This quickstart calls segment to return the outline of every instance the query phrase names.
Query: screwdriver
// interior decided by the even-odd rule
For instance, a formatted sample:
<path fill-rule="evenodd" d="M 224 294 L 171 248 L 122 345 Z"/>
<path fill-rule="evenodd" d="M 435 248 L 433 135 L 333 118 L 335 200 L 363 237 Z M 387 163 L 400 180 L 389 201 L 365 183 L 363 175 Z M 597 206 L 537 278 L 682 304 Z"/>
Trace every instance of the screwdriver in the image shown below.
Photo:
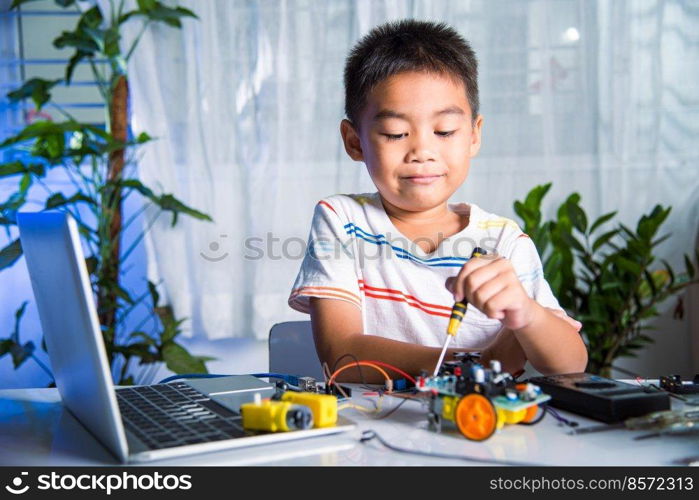
<path fill-rule="evenodd" d="M 447 349 L 452 337 L 455 337 L 458 331 L 460 325 L 466 312 L 468 304 L 465 298 L 455 303 L 452 309 L 450 318 L 447 329 L 447 336 L 433 374 L 433 376 L 437 376 L 440 367 L 442 363 Z M 471 258 L 477 258 L 488 253 L 480 247 L 475 247 L 472 252 Z"/>
<path fill-rule="evenodd" d="M 689 421 L 676 422 L 666 427 L 664 427 L 655 432 L 635 437 L 634 440 L 641 440 L 656 437 L 670 435 L 689 435 L 699 433 L 699 425 L 696 421 L 688 420 Z"/>
<path fill-rule="evenodd" d="M 616 429 L 642 430 L 655 429 L 663 429 L 685 425 L 690 424 L 690 427 L 699 424 L 699 411 L 690 411 L 665 410 L 650 413 L 646 415 L 627 419 L 623 422 L 609 425 L 608 424 L 577 429 L 570 433 L 575 435 L 601 432 Z"/>

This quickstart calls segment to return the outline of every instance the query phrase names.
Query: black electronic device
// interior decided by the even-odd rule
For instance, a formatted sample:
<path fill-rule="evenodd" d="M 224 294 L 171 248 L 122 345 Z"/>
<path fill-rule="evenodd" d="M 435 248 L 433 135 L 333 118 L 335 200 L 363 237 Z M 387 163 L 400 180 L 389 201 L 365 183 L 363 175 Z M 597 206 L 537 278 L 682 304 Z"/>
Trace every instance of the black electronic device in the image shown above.
<path fill-rule="evenodd" d="M 684 395 L 699 394 L 699 374 L 696 374 L 691 382 L 687 381 L 683 381 L 680 375 L 660 376 L 660 387 L 663 389 L 676 394 Z"/>
<path fill-rule="evenodd" d="M 549 405 L 604 422 L 611 423 L 619 422 L 631 417 L 641 416 L 651 412 L 670 409 L 670 399 L 668 394 L 659 390 L 626 383 L 587 373 L 575 373 L 536 377 L 532 377 L 529 381 L 540 386 L 544 393 L 549 394 L 552 398 Z"/>

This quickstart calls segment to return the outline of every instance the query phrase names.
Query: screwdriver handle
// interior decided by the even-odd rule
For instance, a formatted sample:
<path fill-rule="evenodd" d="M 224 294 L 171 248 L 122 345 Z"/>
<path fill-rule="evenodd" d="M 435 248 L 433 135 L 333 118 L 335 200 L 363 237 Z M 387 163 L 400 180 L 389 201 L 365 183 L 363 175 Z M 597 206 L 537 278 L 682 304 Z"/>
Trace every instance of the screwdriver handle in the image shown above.
<path fill-rule="evenodd" d="M 447 334 L 450 336 L 455 337 L 466 312 L 468 303 L 465 298 L 453 305 L 450 318 L 447 329 Z M 479 247 L 475 247 L 472 251 L 471 258 L 477 258 L 487 254 L 487 251 Z"/>
<path fill-rule="evenodd" d="M 447 330 L 447 334 L 451 336 L 456 336 L 457 332 L 466 312 L 467 308 L 467 304 L 463 301 L 460 301 L 455 303 L 452 309 L 450 318 Z"/>

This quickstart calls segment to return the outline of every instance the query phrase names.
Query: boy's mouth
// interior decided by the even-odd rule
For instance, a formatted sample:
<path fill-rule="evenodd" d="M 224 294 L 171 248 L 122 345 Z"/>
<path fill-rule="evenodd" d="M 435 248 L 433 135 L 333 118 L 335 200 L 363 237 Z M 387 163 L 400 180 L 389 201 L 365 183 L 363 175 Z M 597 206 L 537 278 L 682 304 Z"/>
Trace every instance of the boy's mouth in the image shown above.
<path fill-rule="evenodd" d="M 445 176 L 447 174 L 440 174 L 436 175 L 420 175 L 406 176 L 400 177 L 400 179 L 411 183 L 425 185 L 430 184 Z"/>

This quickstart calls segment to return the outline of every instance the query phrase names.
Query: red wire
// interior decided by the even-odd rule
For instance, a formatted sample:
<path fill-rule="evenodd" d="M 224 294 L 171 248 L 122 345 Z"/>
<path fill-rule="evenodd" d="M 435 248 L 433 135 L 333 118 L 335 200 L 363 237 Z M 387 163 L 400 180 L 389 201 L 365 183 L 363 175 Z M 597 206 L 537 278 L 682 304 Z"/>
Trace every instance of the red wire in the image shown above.
<path fill-rule="evenodd" d="M 367 360 L 367 362 L 388 368 L 402 375 L 414 384 L 416 384 L 416 379 L 404 371 L 390 364 L 384 362 L 371 360 Z"/>

